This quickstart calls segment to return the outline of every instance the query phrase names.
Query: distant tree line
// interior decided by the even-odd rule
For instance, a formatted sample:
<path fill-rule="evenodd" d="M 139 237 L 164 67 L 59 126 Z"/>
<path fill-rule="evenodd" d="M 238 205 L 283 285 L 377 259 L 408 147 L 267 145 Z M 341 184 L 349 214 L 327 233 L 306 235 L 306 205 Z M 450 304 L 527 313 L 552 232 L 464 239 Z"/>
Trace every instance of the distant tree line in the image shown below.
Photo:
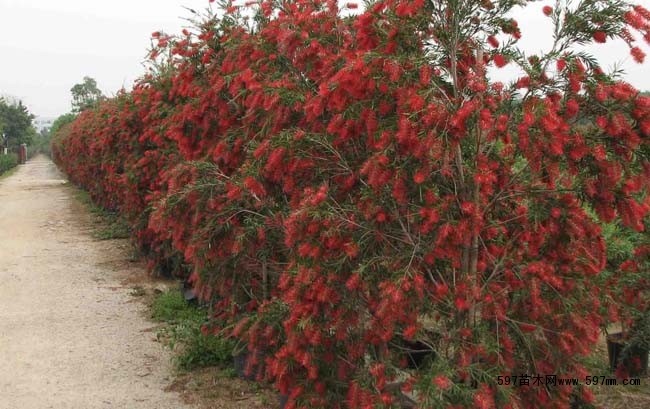
<path fill-rule="evenodd" d="M 16 103 L 8 101 L 0 97 L 0 134 L 2 137 L 1 143 L 3 147 L 7 147 L 11 150 L 16 150 L 20 144 L 31 144 L 36 134 L 33 124 L 34 115 L 32 115 L 24 104 L 20 101 Z"/>

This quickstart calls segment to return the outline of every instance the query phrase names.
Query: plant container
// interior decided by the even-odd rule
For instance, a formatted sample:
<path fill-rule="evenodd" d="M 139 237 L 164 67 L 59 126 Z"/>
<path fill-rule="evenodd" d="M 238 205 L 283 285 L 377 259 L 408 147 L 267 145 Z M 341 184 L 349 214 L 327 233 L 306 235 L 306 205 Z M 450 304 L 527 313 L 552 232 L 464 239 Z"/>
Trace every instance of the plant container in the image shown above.
<path fill-rule="evenodd" d="M 610 368 L 614 372 L 621 366 L 628 376 L 635 377 L 647 374 L 648 360 L 648 355 L 649 351 L 646 349 L 638 347 L 629 349 L 627 356 L 623 358 L 622 353 L 626 346 L 625 338 L 622 333 L 614 333 L 607 336 L 607 344 Z"/>

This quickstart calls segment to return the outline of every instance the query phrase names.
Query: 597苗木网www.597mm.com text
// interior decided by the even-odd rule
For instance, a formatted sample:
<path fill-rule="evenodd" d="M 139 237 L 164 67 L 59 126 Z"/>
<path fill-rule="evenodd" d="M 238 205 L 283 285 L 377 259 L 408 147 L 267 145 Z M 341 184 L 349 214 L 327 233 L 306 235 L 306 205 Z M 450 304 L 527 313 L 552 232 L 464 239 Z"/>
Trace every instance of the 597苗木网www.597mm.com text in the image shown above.
<path fill-rule="evenodd" d="M 583 380 L 576 378 L 566 378 L 555 375 L 533 375 L 523 374 L 521 375 L 498 376 L 497 381 L 498 385 L 513 386 L 577 386 L 583 384 L 589 386 L 596 386 L 600 385 L 611 386 L 623 385 L 628 386 L 640 386 L 642 381 L 638 378 L 623 379 L 609 378 L 605 376 L 586 376 Z"/>

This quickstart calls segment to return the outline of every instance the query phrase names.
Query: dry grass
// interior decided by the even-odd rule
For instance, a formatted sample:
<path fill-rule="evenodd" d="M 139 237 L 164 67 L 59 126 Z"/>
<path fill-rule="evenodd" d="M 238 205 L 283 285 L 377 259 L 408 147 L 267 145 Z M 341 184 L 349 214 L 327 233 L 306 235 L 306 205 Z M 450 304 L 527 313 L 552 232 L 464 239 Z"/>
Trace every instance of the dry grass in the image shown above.
<path fill-rule="evenodd" d="M 249 382 L 234 378 L 232 373 L 228 370 L 220 370 L 216 368 L 205 368 L 191 371 L 191 372 L 179 375 L 169 389 L 180 394 L 187 403 L 194 405 L 201 409 L 279 409 L 279 396 L 269 388 L 254 382 Z"/>

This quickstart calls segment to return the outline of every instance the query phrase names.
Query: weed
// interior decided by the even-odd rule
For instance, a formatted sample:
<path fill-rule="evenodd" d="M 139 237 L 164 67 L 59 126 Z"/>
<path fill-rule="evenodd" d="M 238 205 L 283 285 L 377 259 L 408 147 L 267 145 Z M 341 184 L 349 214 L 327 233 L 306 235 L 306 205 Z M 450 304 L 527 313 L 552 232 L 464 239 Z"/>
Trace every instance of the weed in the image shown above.
<path fill-rule="evenodd" d="M 184 299 L 180 291 L 174 289 L 160 293 L 153 301 L 151 309 L 151 315 L 154 320 L 171 324 L 177 324 L 183 321 L 204 321 L 206 313 L 188 304 Z"/>
<path fill-rule="evenodd" d="M 185 371 L 200 367 L 232 365 L 233 342 L 222 337 L 211 335 L 203 335 L 202 328 L 206 321 L 207 315 L 206 310 L 191 305 L 186 302 L 179 290 L 170 290 L 160 294 L 155 298 L 151 308 L 152 316 L 154 320 L 169 324 L 159 332 L 158 338 L 166 340 L 169 347 L 178 352 L 174 359 L 178 368 Z"/>
<path fill-rule="evenodd" d="M 105 219 L 105 221 L 109 224 L 105 227 L 100 229 L 93 234 L 94 237 L 100 240 L 125 239 L 130 237 L 131 232 L 129 227 L 124 220 L 115 214 L 109 212 Z"/>

